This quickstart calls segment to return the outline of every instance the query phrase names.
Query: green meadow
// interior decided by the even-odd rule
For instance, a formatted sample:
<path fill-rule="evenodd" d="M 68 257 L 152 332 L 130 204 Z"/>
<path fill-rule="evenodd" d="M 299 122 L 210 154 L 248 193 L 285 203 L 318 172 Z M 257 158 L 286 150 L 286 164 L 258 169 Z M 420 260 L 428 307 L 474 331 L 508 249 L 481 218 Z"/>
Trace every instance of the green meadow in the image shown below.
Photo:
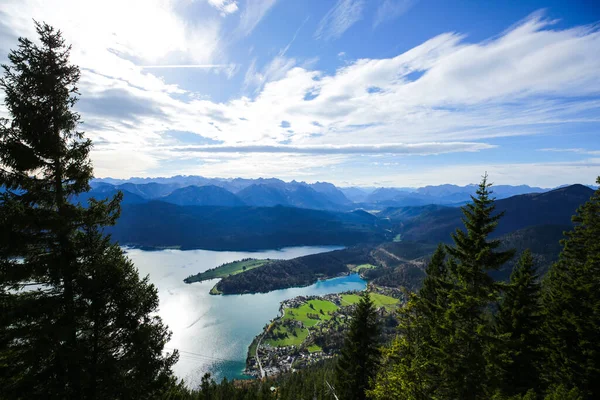
<path fill-rule="evenodd" d="M 293 345 L 298 346 L 306 339 L 308 335 L 308 331 L 304 328 L 300 328 L 296 327 L 291 330 L 282 325 L 280 325 L 273 329 L 273 334 L 287 333 L 287 337 L 281 339 L 277 339 L 269 338 L 264 340 L 264 343 L 268 344 L 275 347 L 280 346 L 289 346 Z"/>
<path fill-rule="evenodd" d="M 360 264 L 362 265 L 353 266 L 350 270 L 357 273 L 361 271 L 362 270 L 369 269 L 373 269 L 377 268 L 377 266 L 370 264 Z"/>
<path fill-rule="evenodd" d="M 377 293 L 370 293 L 370 296 L 376 307 L 380 307 L 382 306 L 389 310 L 394 308 L 398 305 L 399 301 L 398 299 L 388 296 Z M 345 294 L 341 296 L 344 305 L 350 305 L 358 303 L 360 299 L 360 295 L 356 294 Z"/>
<path fill-rule="evenodd" d="M 329 313 L 337 310 L 338 308 L 334 303 L 324 300 L 310 300 L 310 301 L 297 308 L 291 308 L 285 309 L 285 314 L 282 320 L 291 319 L 301 321 L 307 327 L 311 327 L 317 324 L 321 320 L 328 320 L 332 318 Z M 308 314 L 315 314 L 319 316 L 319 320 L 313 318 L 309 318 Z M 320 311 L 323 311 L 322 315 Z"/>

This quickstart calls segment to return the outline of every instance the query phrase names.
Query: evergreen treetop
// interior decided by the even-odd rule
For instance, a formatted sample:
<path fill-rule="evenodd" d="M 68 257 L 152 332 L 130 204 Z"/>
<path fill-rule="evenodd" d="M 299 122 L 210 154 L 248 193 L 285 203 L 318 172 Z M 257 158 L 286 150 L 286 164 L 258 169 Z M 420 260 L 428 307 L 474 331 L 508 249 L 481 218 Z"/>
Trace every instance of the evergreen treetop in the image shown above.
<path fill-rule="evenodd" d="M 336 372 L 335 391 L 340 400 L 361 400 L 366 399 L 366 391 L 370 388 L 371 382 L 377 371 L 380 356 L 379 341 L 380 327 L 377 320 L 376 310 L 368 292 L 364 291 L 357 305 L 350 322 L 347 335 L 336 366 Z"/>
<path fill-rule="evenodd" d="M 540 300 L 541 286 L 535 269 L 533 257 L 530 251 L 526 250 L 522 254 L 511 275 L 509 284 L 504 288 L 504 294 L 499 306 L 495 320 L 497 332 L 501 335 L 505 335 L 505 346 L 502 350 L 506 352 L 504 361 L 506 365 L 502 369 L 500 380 L 504 382 L 502 392 L 507 395 L 526 394 L 531 388 L 538 393 L 540 388 L 539 379 L 539 366 L 542 359 L 541 350 L 541 307 Z"/>
<path fill-rule="evenodd" d="M 545 351 L 548 357 L 544 372 L 544 377 L 549 385 L 562 385 L 566 388 L 578 388 L 584 399 L 600 398 L 600 343 L 598 336 L 600 321 L 600 191 L 598 188 L 588 202 L 579 207 L 573 219 L 574 228 L 566 234 L 562 242 L 563 248 L 558 262 L 551 267 L 544 281 L 543 296 Z M 600 176 L 596 182 L 600 185 Z"/>
<path fill-rule="evenodd" d="M 5 105 L 11 117 L 0 122 L 0 227 L 0 300 L 3 310 L 0 316 L 0 387 L 7 398 L 116 398 L 148 398 L 161 392 L 172 380 L 171 368 L 178 354 L 163 356 L 162 350 L 170 335 L 158 317 L 154 317 L 158 304 L 156 288 L 138 276 L 137 271 L 119 247 L 102 234 L 102 227 L 115 223 L 119 213 L 120 194 L 109 200 L 91 202 L 85 206 L 75 202 L 76 195 L 88 190 L 93 171 L 89 155 L 92 143 L 78 129 L 80 117 L 73 109 L 78 95 L 77 85 L 80 75 L 78 67 L 69 63 L 70 47 L 66 45 L 61 33 L 48 25 L 36 23 L 39 44 L 20 37 L 18 48 L 10 52 L 0 84 L 5 93 Z"/>
<path fill-rule="evenodd" d="M 495 390 L 493 348 L 498 341 L 489 323 L 491 308 L 498 298 L 501 285 L 495 282 L 488 272 L 497 269 L 513 257 L 514 250 L 498 251 L 500 240 L 488 238 L 494 231 L 503 213 L 495 213 L 495 203 L 485 174 L 471 202 L 462 208 L 465 231 L 458 229 L 452 236 L 455 246 L 445 246 L 449 257 L 449 287 L 445 312 L 439 323 L 446 334 L 438 338 L 438 361 L 441 385 L 437 392 L 443 398 L 488 399 Z"/>

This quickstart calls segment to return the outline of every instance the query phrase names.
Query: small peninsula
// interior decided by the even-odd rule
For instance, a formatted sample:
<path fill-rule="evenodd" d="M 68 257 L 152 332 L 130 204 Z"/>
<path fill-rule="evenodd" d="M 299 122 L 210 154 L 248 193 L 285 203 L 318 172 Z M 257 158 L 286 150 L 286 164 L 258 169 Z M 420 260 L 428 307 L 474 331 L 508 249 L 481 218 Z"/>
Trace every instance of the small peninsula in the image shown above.
<path fill-rule="evenodd" d="M 216 267 L 194 275 L 191 275 L 183 280 L 184 282 L 189 284 L 191 283 L 220 278 L 223 278 L 245 272 L 264 265 L 275 260 L 267 259 L 262 259 L 246 258 L 241 260 L 225 263 Z"/>

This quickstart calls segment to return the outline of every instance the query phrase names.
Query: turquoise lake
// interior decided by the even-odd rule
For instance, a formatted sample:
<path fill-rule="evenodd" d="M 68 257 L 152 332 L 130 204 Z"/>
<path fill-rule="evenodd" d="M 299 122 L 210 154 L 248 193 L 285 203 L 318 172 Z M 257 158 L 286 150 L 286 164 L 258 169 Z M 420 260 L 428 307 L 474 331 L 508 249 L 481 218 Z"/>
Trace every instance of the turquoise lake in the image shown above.
<path fill-rule="evenodd" d="M 183 284 L 183 279 L 190 275 L 210 269 L 223 263 L 250 257 L 257 258 L 285 259 L 334 250 L 341 247 L 318 247 L 306 246 L 254 252 L 231 252 L 200 250 L 171 250 L 149 251 L 134 249 L 126 249 L 128 257 L 134 262 L 141 276 L 149 275 L 150 279 L 158 288 L 160 300 L 159 314 L 174 334 L 166 347 L 170 350 L 175 348 L 180 351 L 180 359 L 174 368 L 175 373 L 192 387 L 197 386 L 203 374 L 209 372 L 218 380 L 224 378 L 244 378 L 243 372 L 248 347 L 254 338 L 270 320 L 277 316 L 280 301 L 300 295 L 319 295 L 350 290 L 363 290 L 367 284 L 357 274 L 321 281 L 306 287 L 285 289 L 262 294 L 214 296 L 208 294 L 217 280 L 191 284 Z"/>

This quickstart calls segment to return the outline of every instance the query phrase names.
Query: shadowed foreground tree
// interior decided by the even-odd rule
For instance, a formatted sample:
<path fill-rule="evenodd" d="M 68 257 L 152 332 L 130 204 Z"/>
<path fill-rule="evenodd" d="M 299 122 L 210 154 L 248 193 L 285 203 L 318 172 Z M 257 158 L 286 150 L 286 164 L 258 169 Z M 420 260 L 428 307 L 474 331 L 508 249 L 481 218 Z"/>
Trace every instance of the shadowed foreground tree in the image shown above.
<path fill-rule="evenodd" d="M 20 37 L 18 48 L 9 53 L 9 66 L 4 66 L 4 75 L 0 80 L 10 118 L 0 123 L 0 262 L 0 386 L 6 398 L 146 398 L 158 395 L 172 379 L 171 368 L 178 354 L 164 356 L 162 352 L 170 334 L 155 313 L 158 306 L 157 290 L 145 279 L 140 279 L 136 270 L 119 247 L 102 234 L 102 227 L 116 223 L 119 213 L 120 194 L 111 200 L 92 201 L 86 206 L 72 202 L 77 195 L 88 190 L 92 172 L 89 154 L 92 144 L 78 129 L 80 116 L 72 110 L 78 95 L 79 68 L 69 63 L 70 48 L 66 46 L 60 32 L 45 24 L 36 24 L 39 44 Z"/>
<path fill-rule="evenodd" d="M 335 392 L 340 400 L 358 400 L 366 398 L 366 392 L 370 387 L 371 380 L 376 376 L 380 355 L 379 342 L 380 327 L 378 323 L 376 309 L 366 289 L 362 294 L 350 321 L 348 332 L 336 366 Z"/>
<path fill-rule="evenodd" d="M 448 308 L 443 318 L 439 323 L 447 330 L 446 340 L 440 343 L 438 364 L 443 385 L 438 391 L 439 395 L 446 398 L 474 399 L 488 399 L 495 389 L 488 372 L 489 368 L 495 361 L 489 359 L 491 347 L 499 340 L 494 337 L 489 320 L 490 307 L 498 300 L 501 285 L 493 280 L 488 272 L 497 269 L 513 257 L 515 250 L 497 251 L 501 244 L 499 240 L 490 240 L 489 236 L 494 232 L 503 213 L 495 213 L 494 198 L 485 174 L 471 202 L 463 207 L 463 220 L 466 230 L 457 230 L 452 236 L 455 246 L 447 246 L 447 253 L 451 259 L 449 271 L 453 284 L 448 293 Z"/>
<path fill-rule="evenodd" d="M 589 201 L 580 207 L 573 219 L 574 227 L 562 242 L 563 248 L 558 262 L 552 266 L 543 284 L 544 335 L 547 358 L 543 376 L 549 385 L 562 385 L 566 388 L 577 388 L 584 399 L 600 399 L 600 342 L 598 338 L 600 326 L 600 189 L 597 189 Z M 596 182 L 600 185 L 600 176 Z"/>
<path fill-rule="evenodd" d="M 427 276 L 420 292 L 412 296 L 406 307 L 400 313 L 399 335 L 392 347 L 384 352 L 384 368 L 377 378 L 376 386 L 370 394 L 373 398 L 417 400 L 433 399 L 489 399 L 498 388 L 490 371 L 495 369 L 497 347 L 502 348 L 503 341 L 492 329 L 490 313 L 499 296 L 501 285 L 493 280 L 487 272 L 497 269 L 513 256 L 514 250 L 499 251 L 500 241 L 488 239 L 494 231 L 503 213 L 496 213 L 487 176 L 484 176 L 471 203 L 462 208 L 464 216 L 465 230 L 458 230 L 452 235 L 455 245 L 445 247 L 449 260 L 444 262 L 444 249 L 438 248 L 427 269 Z"/>
<path fill-rule="evenodd" d="M 506 354 L 506 365 L 502 367 L 501 386 L 501 393 L 511 396 L 525 394 L 532 389 L 539 393 L 539 367 L 542 359 L 541 346 L 541 318 L 540 293 L 541 287 L 535 270 L 533 257 L 530 251 L 526 250 L 521 256 L 518 263 L 511 274 L 510 281 L 506 288 L 496 316 L 496 330 L 501 335 L 505 335 L 506 343 L 504 350 Z"/>
<path fill-rule="evenodd" d="M 398 312 L 398 334 L 390 347 L 384 348 L 382 367 L 378 374 L 374 388 L 368 393 L 371 398 L 379 400 L 426 400 L 431 399 L 439 385 L 439 370 L 436 364 L 436 353 L 438 346 L 437 342 L 443 338 L 444 333 L 439 324 L 439 320 L 443 315 L 446 303 L 446 292 L 449 287 L 447 266 L 445 262 L 445 254 L 444 247 L 439 245 L 426 269 L 426 277 L 418 294 L 410 294 L 408 302 Z"/>

